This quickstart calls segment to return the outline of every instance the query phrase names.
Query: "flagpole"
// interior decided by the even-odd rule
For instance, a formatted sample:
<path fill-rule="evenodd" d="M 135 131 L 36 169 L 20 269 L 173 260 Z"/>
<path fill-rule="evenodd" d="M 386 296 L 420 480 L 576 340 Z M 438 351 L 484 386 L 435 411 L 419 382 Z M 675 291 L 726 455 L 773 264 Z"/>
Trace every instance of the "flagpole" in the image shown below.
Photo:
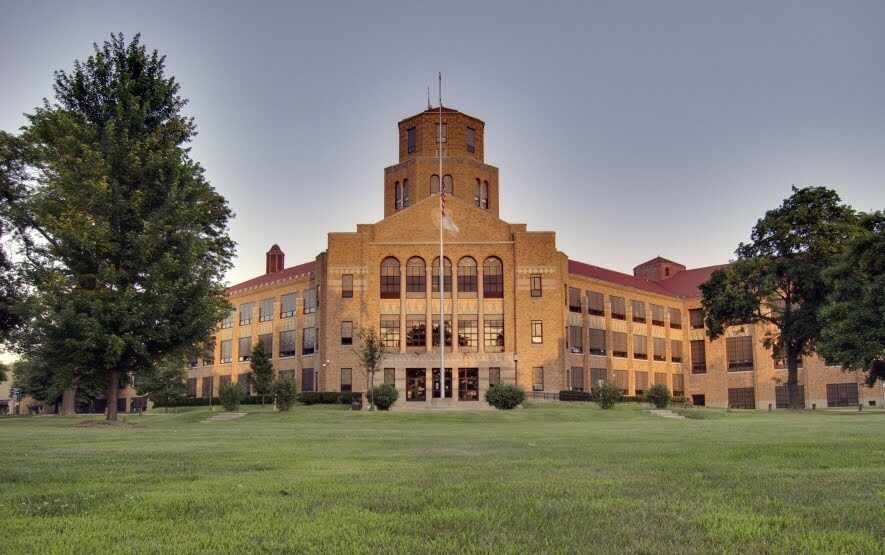
<path fill-rule="evenodd" d="M 444 329 L 444 258 L 443 235 L 443 206 L 444 182 L 442 167 L 442 112 L 441 89 L 441 72 L 439 72 L 438 85 L 439 110 L 438 143 L 439 169 L 439 197 L 440 209 L 439 213 L 440 221 L 440 229 L 439 233 L 440 243 L 439 268 L 440 308 L 439 333 L 440 337 L 439 341 L 440 345 L 440 379 L 441 399 L 445 399 L 445 352 Z M 454 400 L 454 375 L 453 378 L 453 386 L 452 397 Z"/>

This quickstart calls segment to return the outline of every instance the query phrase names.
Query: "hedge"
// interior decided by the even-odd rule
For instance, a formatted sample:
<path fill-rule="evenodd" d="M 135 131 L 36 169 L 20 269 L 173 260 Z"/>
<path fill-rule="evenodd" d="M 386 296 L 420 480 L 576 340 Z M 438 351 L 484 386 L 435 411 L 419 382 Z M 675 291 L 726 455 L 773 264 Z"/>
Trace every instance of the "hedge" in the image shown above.
<path fill-rule="evenodd" d="M 354 398 L 359 398 L 363 396 L 363 392 L 338 392 L 332 391 L 322 392 L 311 391 L 307 392 L 303 392 L 298 395 L 298 401 L 304 405 L 323 404 L 350 404 Z"/>

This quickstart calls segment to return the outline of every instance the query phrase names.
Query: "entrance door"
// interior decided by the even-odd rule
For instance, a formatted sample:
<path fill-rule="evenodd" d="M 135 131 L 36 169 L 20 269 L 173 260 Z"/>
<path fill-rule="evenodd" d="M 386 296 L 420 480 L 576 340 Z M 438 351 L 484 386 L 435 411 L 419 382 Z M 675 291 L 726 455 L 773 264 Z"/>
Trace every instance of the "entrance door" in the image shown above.
<path fill-rule="evenodd" d="M 406 401 L 426 401 L 426 380 L 424 368 L 406 368 Z"/>
<path fill-rule="evenodd" d="M 459 373 L 458 382 L 458 388 L 459 400 L 464 401 L 477 401 L 479 398 L 479 389 L 478 368 L 460 368 L 458 372 Z"/>
<path fill-rule="evenodd" d="M 438 368 L 432 369 L 433 383 L 433 390 L 432 394 L 433 398 L 440 398 L 440 373 Z M 452 398 L 452 368 L 445 368 L 445 398 Z"/>

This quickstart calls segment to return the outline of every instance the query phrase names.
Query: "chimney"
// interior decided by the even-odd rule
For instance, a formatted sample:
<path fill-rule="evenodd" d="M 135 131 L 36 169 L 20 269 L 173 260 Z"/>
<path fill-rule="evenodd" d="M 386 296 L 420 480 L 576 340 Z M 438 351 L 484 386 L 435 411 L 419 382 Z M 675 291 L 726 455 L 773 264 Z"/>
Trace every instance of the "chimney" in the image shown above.
<path fill-rule="evenodd" d="M 284 268 L 284 259 L 285 255 L 278 245 L 274 244 L 266 254 L 266 274 L 276 273 L 282 271 Z"/>
<path fill-rule="evenodd" d="M 660 281 L 669 278 L 686 269 L 684 265 L 678 263 L 659 256 L 634 268 L 633 272 L 635 277 L 641 277 L 651 281 Z"/>

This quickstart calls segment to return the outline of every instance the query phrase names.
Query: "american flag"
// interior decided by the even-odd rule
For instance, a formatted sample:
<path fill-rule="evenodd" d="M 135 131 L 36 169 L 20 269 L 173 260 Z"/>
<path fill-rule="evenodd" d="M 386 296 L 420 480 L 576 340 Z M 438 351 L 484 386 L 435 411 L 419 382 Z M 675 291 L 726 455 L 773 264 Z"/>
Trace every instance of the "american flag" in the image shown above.
<path fill-rule="evenodd" d="M 441 220 L 444 228 L 453 233 L 458 233 L 459 229 L 448 215 L 446 212 L 446 193 L 445 180 L 441 180 L 440 189 Z"/>

